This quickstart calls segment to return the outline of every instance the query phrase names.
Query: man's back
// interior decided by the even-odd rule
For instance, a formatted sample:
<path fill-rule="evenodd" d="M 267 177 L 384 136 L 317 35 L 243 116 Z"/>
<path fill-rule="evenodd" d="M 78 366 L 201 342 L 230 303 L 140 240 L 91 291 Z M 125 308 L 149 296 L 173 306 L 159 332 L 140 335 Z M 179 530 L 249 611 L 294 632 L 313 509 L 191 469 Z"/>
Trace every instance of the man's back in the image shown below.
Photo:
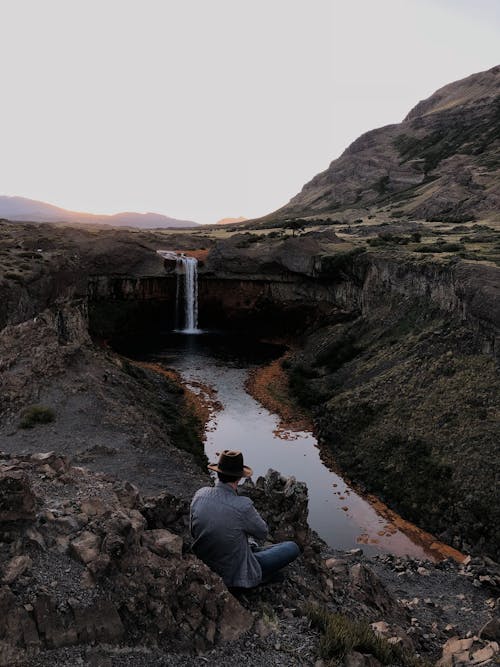
<path fill-rule="evenodd" d="M 196 493 L 191 504 L 191 532 L 194 539 L 193 550 L 208 566 L 220 575 L 228 586 L 237 587 L 251 587 L 260 583 L 262 577 L 261 568 L 248 544 L 248 535 L 262 540 L 267 534 L 267 526 L 256 510 L 251 500 L 244 496 L 239 496 L 231 485 L 217 480 L 215 487 L 204 487 Z"/>

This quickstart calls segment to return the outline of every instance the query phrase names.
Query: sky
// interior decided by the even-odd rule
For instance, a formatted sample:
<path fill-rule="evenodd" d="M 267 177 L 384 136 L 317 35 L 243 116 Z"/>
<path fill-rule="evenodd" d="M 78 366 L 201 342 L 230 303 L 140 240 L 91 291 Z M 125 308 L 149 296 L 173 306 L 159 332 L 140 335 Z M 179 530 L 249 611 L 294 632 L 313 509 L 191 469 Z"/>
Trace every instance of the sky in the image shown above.
<path fill-rule="evenodd" d="M 74 210 L 102 213 L 125 211 L 152 211 L 208 224 L 226 216 L 258 217 L 281 207 L 364 131 L 401 121 L 415 104 L 449 82 L 500 64 L 500 0 L 42 0 L 0 0 L 2 35 L 0 42 L 0 194 L 26 196 Z"/>

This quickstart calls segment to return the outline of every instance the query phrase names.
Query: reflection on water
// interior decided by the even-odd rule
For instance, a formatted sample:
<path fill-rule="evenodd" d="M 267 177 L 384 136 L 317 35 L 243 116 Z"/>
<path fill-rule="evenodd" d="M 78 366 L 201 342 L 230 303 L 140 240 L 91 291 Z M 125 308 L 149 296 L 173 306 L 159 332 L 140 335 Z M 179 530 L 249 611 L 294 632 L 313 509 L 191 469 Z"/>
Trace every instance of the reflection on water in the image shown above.
<path fill-rule="evenodd" d="M 199 383 L 210 386 L 216 393 L 216 397 L 222 406 L 207 429 L 206 453 L 210 461 L 218 460 L 217 453 L 224 449 L 243 450 L 245 462 L 254 469 L 254 480 L 272 468 L 306 483 L 309 491 L 309 523 L 331 547 L 347 550 L 361 545 L 367 554 L 383 550 L 399 555 L 406 554 L 421 558 L 429 556 L 420 545 L 416 544 L 377 513 L 369 503 L 348 487 L 341 477 L 325 467 L 320 458 L 317 441 L 311 432 L 299 432 L 288 438 L 279 433 L 279 418 L 267 410 L 245 391 L 245 383 L 250 368 L 277 358 L 283 351 L 278 347 L 220 334 L 206 334 L 197 336 L 170 335 L 147 357 L 177 370 L 188 385 L 193 382 L 193 391 L 200 392 Z"/>

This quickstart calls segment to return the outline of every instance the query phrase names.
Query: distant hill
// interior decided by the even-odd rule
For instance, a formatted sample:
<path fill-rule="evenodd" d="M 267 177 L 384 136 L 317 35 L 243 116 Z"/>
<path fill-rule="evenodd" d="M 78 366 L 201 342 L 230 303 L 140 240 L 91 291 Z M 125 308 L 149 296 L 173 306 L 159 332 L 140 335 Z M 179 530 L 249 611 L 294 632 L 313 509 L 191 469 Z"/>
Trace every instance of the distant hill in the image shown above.
<path fill-rule="evenodd" d="M 282 219 L 319 216 L 348 220 L 377 212 L 389 213 L 389 217 L 412 218 L 458 222 L 487 217 L 500 218 L 500 65 L 444 86 L 427 99 L 418 103 L 401 123 L 387 126 L 365 133 L 350 145 L 340 157 L 332 162 L 327 170 L 317 175 L 287 204 L 263 219 Z"/>
<path fill-rule="evenodd" d="M 124 212 L 111 215 L 100 215 L 67 210 L 44 202 L 16 196 L 0 196 L 0 218 L 16 221 L 51 222 L 94 224 L 103 224 L 121 227 L 135 227 L 144 229 L 152 228 L 187 227 L 197 226 L 197 222 L 177 219 L 155 213 Z"/>
<path fill-rule="evenodd" d="M 218 220 L 216 224 L 232 224 L 237 223 L 244 222 L 249 219 L 248 218 L 240 216 L 241 217 L 229 217 Z"/>

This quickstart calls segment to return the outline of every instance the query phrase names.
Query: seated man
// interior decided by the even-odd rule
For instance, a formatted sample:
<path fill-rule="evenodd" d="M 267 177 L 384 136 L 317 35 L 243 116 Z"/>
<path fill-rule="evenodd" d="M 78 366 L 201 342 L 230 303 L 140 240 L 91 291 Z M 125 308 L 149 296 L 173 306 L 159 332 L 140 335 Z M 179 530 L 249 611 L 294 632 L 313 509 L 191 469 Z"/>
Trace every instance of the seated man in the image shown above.
<path fill-rule="evenodd" d="M 296 543 L 291 541 L 280 543 L 254 552 L 249 544 L 248 538 L 264 539 L 268 531 L 267 525 L 255 508 L 250 498 L 238 495 L 237 490 L 238 482 L 244 477 L 251 477 L 253 470 L 243 464 L 243 455 L 240 451 L 224 450 L 220 456 L 218 464 L 212 464 L 207 467 L 217 473 L 218 479 L 214 487 L 205 487 L 198 490 L 192 499 L 190 519 L 194 553 L 214 571 L 218 573 L 228 587 L 241 588 L 250 588 L 267 581 L 279 570 L 294 560 L 299 555 L 300 551 Z"/>

